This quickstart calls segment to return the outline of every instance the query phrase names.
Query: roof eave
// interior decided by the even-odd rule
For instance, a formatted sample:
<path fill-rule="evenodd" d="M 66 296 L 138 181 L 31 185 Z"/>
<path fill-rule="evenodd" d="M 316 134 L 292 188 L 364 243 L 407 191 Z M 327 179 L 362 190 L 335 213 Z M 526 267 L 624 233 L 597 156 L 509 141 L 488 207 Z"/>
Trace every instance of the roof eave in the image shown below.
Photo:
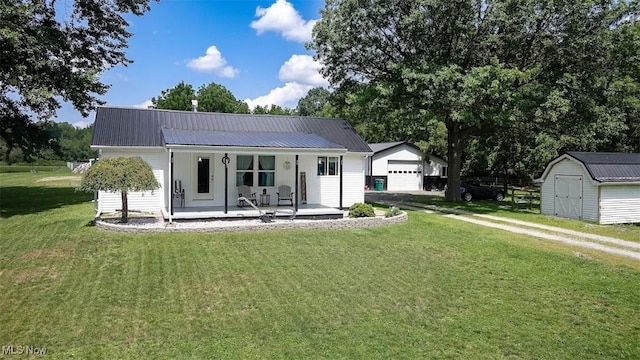
<path fill-rule="evenodd" d="M 267 152 L 272 153 L 322 153 L 341 154 L 348 153 L 347 148 L 294 148 L 272 147 L 255 147 L 233 146 L 206 146 L 196 145 L 174 144 L 167 144 L 166 147 L 173 150 L 175 152 L 209 151 L 220 152 L 245 153 Z"/>

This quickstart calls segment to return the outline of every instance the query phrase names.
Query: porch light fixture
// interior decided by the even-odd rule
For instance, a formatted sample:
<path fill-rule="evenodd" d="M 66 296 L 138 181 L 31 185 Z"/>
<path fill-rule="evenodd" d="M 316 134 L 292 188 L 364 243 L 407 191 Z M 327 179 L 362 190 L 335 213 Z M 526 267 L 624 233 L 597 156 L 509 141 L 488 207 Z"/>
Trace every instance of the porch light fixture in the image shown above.
<path fill-rule="evenodd" d="M 290 161 L 286 161 L 283 163 L 283 167 L 285 170 L 289 170 L 291 167 L 291 163 Z"/>
<path fill-rule="evenodd" d="M 199 156 L 198 158 L 198 162 L 202 162 L 202 157 Z"/>

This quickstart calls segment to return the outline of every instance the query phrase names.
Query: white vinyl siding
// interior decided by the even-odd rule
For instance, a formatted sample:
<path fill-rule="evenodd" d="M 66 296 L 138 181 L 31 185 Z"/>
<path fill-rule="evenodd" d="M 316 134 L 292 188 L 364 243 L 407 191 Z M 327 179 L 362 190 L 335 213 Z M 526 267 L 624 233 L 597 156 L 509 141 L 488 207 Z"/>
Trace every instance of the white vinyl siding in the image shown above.
<path fill-rule="evenodd" d="M 600 204 L 600 224 L 631 223 L 640 223 L 640 184 L 636 185 L 613 185 L 601 186 L 600 193 L 601 197 Z"/>
<path fill-rule="evenodd" d="M 576 161 L 566 158 L 553 165 L 542 185 L 541 190 L 541 214 L 554 215 L 558 212 L 556 208 L 556 180 L 556 176 L 566 177 L 567 176 L 582 176 L 582 189 L 581 214 L 583 220 L 598 222 L 598 188 L 593 184 L 589 175 L 584 169 L 582 165 Z"/>
<path fill-rule="evenodd" d="M 427 163 L 423 172 L 423 176 L 433 176 L 448 177 L 448 166 L 447 162 L 437 157 L 433 156 L 429 156 L 429 162 Z"/>
<path fill-rule="evenodd" d="M 343 207 L 347 208 L 356 203 L 364 203 L 364 173 L 362 157 L 358 156 L 344 156 L 343 161 Z"/>
<path fill-rule="evenodd" d="M 160 211 L 165 197 L 165 190 L 163 186 L 167 169 L 168 160 L 167 153 L 163 150 L 140 150 L 135 153 L 131 152 L 108 150 L 102 150 L 101 159 L 116 157 L 125 157 L 140 156 L 152 167 L 154 175 L 161 185 L 161 188 L 153 191 L 137 192 L 132 192 L 128 193 L 128 206 L 129 210 L 151 212 Z M 122 205 L 120 192 L 111 193 L 101 191 L 99 194 L 99 201 L 100 211 L 104 213 L 112 213 L 122 209 Z"/>
<path fill-rule="evenodd" d="M 541 214 L 553 215 L 557 213 L 555 196 L 556 188 L 556 177 L 577 176 L 582 176 L 582 219 L 603 224 L 628 223 L 635 223 L 640 222 L 640 184 L 632 184 L 620 185 L 613 183 L 600 183 L 593 181 L 589 174 L 579 162 L 570 158 L 565 158 L 550 166 L 541 188 Z"/>

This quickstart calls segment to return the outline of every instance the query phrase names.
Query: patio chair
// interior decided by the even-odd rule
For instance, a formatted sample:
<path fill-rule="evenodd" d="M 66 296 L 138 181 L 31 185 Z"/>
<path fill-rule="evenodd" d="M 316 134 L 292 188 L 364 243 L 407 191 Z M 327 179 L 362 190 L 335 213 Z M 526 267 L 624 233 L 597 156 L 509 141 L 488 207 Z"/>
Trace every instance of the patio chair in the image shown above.
<path fill-rule="evenodd" d="M 243 197 L 250 201 L 255 205 L 257 205 L 256 197 L 256 193 L 254 192 L 252 193 L 249 186 L 245 185 L 242 185 L 237 187 L 238 194 L 238 198 Z M 238 207 L 242 207 L 246 205 L 244 200 L 238 200 Z"/>
<path fill-rule="evenodd" d="M 174 182 L 173 197 L 180 200 L 180 207 L 184 208 L 185 206 L 185 191 L 183 187 L 182 186 L 181 180 L 175 180 Z"/>
<path fill-rule="evenodd" d="M 280 206 L 280 201 L 289 201 L 291 206 L 293 206 L 293 194 L 295 194 L 291 191 L 291 187 L 287 185 L 282 185 L 278 186 L 278 193 L 277 191 L 278 199 L 278 206 Z"/>

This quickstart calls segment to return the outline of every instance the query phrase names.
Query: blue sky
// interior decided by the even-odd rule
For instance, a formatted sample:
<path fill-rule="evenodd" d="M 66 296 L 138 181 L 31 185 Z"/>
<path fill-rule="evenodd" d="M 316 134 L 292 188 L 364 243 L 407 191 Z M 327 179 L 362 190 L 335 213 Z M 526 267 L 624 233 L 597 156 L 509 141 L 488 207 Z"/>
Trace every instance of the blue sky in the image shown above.
<path fill-rule="evenodd" d="M 329 85 L 318 73 L 320 65 L 312 59 L 313 52 L 305 49 L 304 43 L 311 40 L 311 29 L 320 16 L 318 11 L 325 5 L 323 0 L 163 0 L 152 4 L 152 10 L 141 17 L 129 17 L 131 36 L 127 56 L 135 62 L 127 66 L 119 66 L 109 70 L 102 75 L 102 81 L 112 86 L 102 98 L 109 106 L 128 106 L 147 107 L 151 98 L 183 81 L 197 88 L 201 85 L 213 82 L 223 85 L 233 93 L 236 98 L 247 101 L 250 107 L 275 104 L 287 107 L 295 107 L 299 98 L 305 95 L 313 87 Z M 64 121 L 81 127 L 93 122 L 94 114 L 84 118 L 68 104 L 58 111 L 57 121 Z"/>

